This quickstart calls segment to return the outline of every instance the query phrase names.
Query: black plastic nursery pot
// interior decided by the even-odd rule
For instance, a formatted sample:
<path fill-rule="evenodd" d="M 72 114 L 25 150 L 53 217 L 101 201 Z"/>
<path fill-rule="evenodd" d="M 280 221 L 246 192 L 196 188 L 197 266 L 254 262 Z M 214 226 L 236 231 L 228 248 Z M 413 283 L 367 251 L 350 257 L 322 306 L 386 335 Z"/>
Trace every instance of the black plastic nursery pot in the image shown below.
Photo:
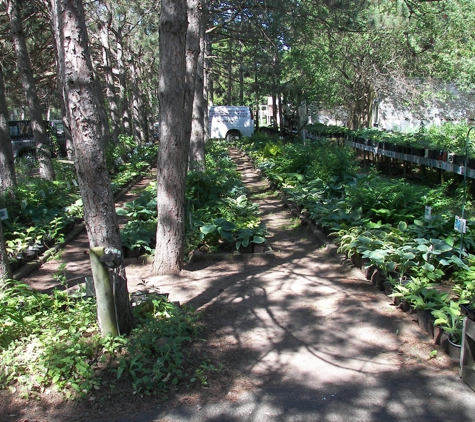
<path fill-rule="evenodd" d="M 424 157 L 425 153 L 425 149 L 422 148 L 410 147 L 410 151 L 409 153 L 416 156 Z"/>
<path fill-rule="evenodd" d="M 475 309 L 474 309 L 470 306 L 464 305 L 460 305 L 460 310 L 462 314 L 463 315 L 468 316 L 466 317 L 472 321 L 475 321 Z"/>
<path fill-rule="evenodd" d="M 371 281 L 375 287 L 377 287 L 380 291 L 384 291 L 385 289 L 384 284 L 387 280 L 386 276 L 385 275 L 382 271 L 377 269 L 373 273 L 371 277 Z"/>
<path fill-rule="evenodd" d="M 424 309 L 420 309 L 418 310 L 417 311 L 417 318 L 418 324 L 421 329 L 427 333 L 429 333 L 429 317 L 431 313 L 429 310 Z"/>
<path fill-rule="evenodd" d="M 453 342 L 450 335 L 448 337 L 448 353 L 451 358 L 456 361 L 460 361 L 461 351 L 461 345 Z"/>
<path fill-rule="evenodd" d="M 460 375 L 465 383 L 475 390 L 475 321 L 469 318 L 469 316 L 465 313 L 466 317 L 464 321 L 462 347 L 460 359 Z"/>
<path fill-rule="evenodd" d="M 387 281 L 383 283 L 384 287 L 384 290 L 385 294 L 389 296 L 393 291 L 393 284 L 388 281 Z"/>

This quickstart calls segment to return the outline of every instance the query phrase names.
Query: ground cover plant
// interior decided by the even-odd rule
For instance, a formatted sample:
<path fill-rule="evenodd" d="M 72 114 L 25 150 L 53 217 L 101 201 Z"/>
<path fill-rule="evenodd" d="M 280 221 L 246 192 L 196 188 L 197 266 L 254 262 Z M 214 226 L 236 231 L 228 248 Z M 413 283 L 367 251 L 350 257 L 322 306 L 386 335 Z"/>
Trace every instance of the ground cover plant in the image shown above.
<path fill-rule="evenodd" d="M 186 253 L 198 249 L 204 252 L 228 251 L 245 247 L 252 243 L 259 244 L 264 243 L 266 230 L 259 220 L 257 205 L 249 201 L 236 166 L 231 159 L 225 141 L 211 140 L 206 145 L 206 165 L 204 171 L 192 171 L 187 175 L 186 194 L 186 212 L 188 216 L 186 223 Z M 117 210 L 118 214 L 127 217 L 128 221 L 121 230 L 121 235 L 124 246 L 130 249 L 139 249 L 143 252 L 153 254 L 155 243 L 154 235 L 156 231 L 157 219 L 155 188 L 155 181 L 142 192 L 137 200 L 125 204 L 123 208 Z"/>
<path fill-rule="evenodd" d="M 65 163 L 60 161 L 54 161 L 57 181 L 46 181 L 34 176 L 35 160 L 28 159 L 28 166 L 22 165 L 17 167 L 18 179 L 17 187 L 13 191 L 4 193 L 0 198 L 0 208 L 7 208 L 8 218 L 2 221 L 4 235 L 7 251 L 12 269 L 15 270 L 29 259 L 56 243 L 64 241 L 65 234 L 73 228 L 75 223 L 82 221 L 83 215 L 82 204 L 72 164 Z M 117 147 L 109 152 L 111 166 L 110 170 L 113 191 L 117 192 L 123 186 L 148 169 L 157 152 L 157 146 L 152 144 L 135 147 L 131 150 L 126 142 Z M 125 154 L 127 160 L 127 166 L 121 159 Z"/>
<path fill-rule="evenodd" d="M 358 258 L 358 266 L 375 267 L 383 279 L 392 284 L 395 291 L 393 296 L 410 301 L 415 308 L 433 310 L 436 323 L 457 340 L 461 322 L 460 306 L 473 299 L 471 284 L 456 282 L 453 274 L 464 274 L 471 271 L 475 246 L 470 229 L 463 235 L 454 229 L 454 211 L 460 210 L 460 188 L 453 189 L 449 184 L 435 187 L 388 177 L 373 169 L 361 169 L 355 156 L 348 147 L 326 140 L 308 140 L 287 145 L 264 138 L 261 133 L 254 142 L 254 138 L 235 141 L 253 159 L 256 165 L 271 182 L 282 191 L 286 198 L 329 234 L 342 252 L 350 258 Z M 443 282 L 455 286 L 449 294 L 436 295 L 432 288 Z M 426 205 L 432 208 L 431 218 L 425 218 Z M 470 196 L 468 198 L 468 216 L 472 215 Z"/>
<path fill-rule="evenodd" d="M 135 302 L 134 311 L 137 326 L 129 336 L 101 337 L 96 318 L 96 305 L 94 297 L 86 297 L 84 289 L 80 289 L 71 295 L 64 290 L 56 290 L 51 294 L 40 293 L 15 280 L 7 280 L 0 289 L 0 309 L 2 316 L 0 323 L 0 388 L 9 388 L 13 391 L 18 391 L 25 397 L 34 397 L 48 389 L 58 390 L 66 398 L 79 398 L 103 388 L 112 388 L 118 379 L 130 384 L 134 392 L 145 394 L 160 394 L 183 382 L 194 382 L 206 374 L 200 364 L 194 369 L 184 369 L 183 362 L 187 354 L 186 345 L 198 339 L 198 314 L 187 308 L 182 308 L 168 301 L 165 296 L 149 295 Z"/>

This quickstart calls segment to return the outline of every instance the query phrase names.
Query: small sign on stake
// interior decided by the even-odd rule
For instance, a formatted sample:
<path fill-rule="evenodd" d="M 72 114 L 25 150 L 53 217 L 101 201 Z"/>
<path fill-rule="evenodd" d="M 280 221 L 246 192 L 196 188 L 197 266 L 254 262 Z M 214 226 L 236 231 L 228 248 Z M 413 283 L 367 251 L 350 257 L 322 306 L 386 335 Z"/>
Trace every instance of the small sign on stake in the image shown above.
<path fill-rule="evenodd" d="M 424 218 L 427 220 L 431 220 L 431 207 L 429 206 L 425 206 L 425 213 Z"/>
<path fill-rule="evenodd" d="M 458 216 L 455 217 L 454 230 L 456 230 L 458 232 L 463 234 L 466 233 L 466 220 L 461 218 Z"/>
<path fill-rule="evenodd" d="M 9 218 L 7 208 L 2 208 L 4 209 L 0 209 L 0 220 L 5 220 Z"/>

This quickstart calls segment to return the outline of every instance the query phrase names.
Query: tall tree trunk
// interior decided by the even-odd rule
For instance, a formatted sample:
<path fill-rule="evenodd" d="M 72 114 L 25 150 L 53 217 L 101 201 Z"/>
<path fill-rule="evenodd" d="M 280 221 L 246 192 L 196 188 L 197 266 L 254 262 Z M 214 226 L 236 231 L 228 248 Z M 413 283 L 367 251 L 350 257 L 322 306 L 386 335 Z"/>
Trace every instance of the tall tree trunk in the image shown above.
<path fill-rule="evenodd" d="M 5 94 L 5 90 L 2 66 L 0 64 L 0 188 L 2 193 L 10 192 L 12 194 L 12 189 L 16 186 L 16 182 L 14 162 L 8 119 L 8 111 Z"/>
<path fill-rule="evenodd" d="M 117 96 L 115 90 L 114 80 L 111 61 L 110 58 L 109 31 L 111 17 L 109 12 L 107 24 L 104 24 L 100 29 L 100 36 L 102 48 L 102 63 L 106 87 L 106 98 L 108 103 L 112 125 L 112 141 L 115 145 L 119 142 L 120 127 L 121 127 L 120 123 L 117 100 Z"/>
<path fill-rule="evenodd" d="M 47 180 L 54 180 L 55 176 L 51 156 L 50 150 L 43 120 L 40 102 L 37 93 L 26 43 L 21 16 L 21 0 L 8 0 L 8 9 L 14 46 L 17 57 L 17 64 L 26 98 L 28 106 L 33 134 L 36 146 L 36 153 L 39 165 L 40 176 Z"/>
<path fill-rule="evenodd" d="M 4 284 L 5 280 L 12 279 L 12 274 L 6 249 L 4 237 L 3 232 L 2 224 L 0 221 L 0 288 Z"/>
<path fill-rule="evenodd" d="M 192 122 L 190 141 L 189 164 L 190 169 L 203 171 L 205 168 L 205 141 L 206 131 L 205 118 L 207 107 L 207 103 L 205 94 L 204 65 L 205 38 L 204 27 L 206 8 L 205 2 L 201 4 L 202 10 L 199 25 L 199 33 L 200 51 L 197 60 L 194 97 L 193 101 Z"/>
<path fill-rule="evenodd" d="M 258 80 L 258 76 L 257 61 L 255 61 L 254 64 L 254 79 L 255 99 L 256 115 L 254 116 L 256 128 L 257 132 L 258 131 L 260 126 L 260 111 L 261 113 L 260 106 L 260 96 Z"/>
<path fill-rule="evenodd" d="M 157 198 L 158 220 L 156 249 L 153 265 L 153 274 L 175 274 L 180 272 L 183 264 L 184 246 L 184 214 L 186 170 L 187 156 L 183 124 L 184 114 L 185 82 L 185 42 L 187 26 L 187 7 L 186 0 L 162 0 L 161 8 L 159 38 L 160 70 L 160 119 L 161 141 L 158 157 L 157 182 Z"/>
<path fill-rule="evenodd" d="M 188 24 L 186 38 L 186 64 L 185 85 L 184 124 L 184 131 L 186 150 L 186 157 L 188 162 L 189 155 L 192 130 L 193 121 L 194 103 L 196 88 L 198 58 L 200 54 L 200 29 L 202 25 L 201 19 L 202 15 L 202 8 L 200 0 L 187 0 L 187 7 Z"/>
<path fill-rule="evenodd" d="M 210 70 L 212 65 L 211 64 L 210 57 L 212 57 L 212 43 L 209 36 L 206 37 L 205 67 L 205 71 L 206 79 L 205 78 L 208 102 L 208 106 L 214 106 L 214 90 L 213 79 L 212 74 Z"/>
<path fill-rule="evenodd" d="M 132 135 L 130 111 L 129 98 L 127 87 L 127 72 L 126 67 L 124 61 L 124 46 L 120 28 L 118 31 L 113 31 L 116 37 L 117 43 L 117 55 L 116 57 L 118 69 L 118 75 L 120 95 L 121 106 L 121 110 L 120 114 L 122 120 L 123 130 L 126 135 Z"/>
<path fill-rule="evenodd" d="M 141 94 L 140 85 L 140 74 L 139 65 L 131 56 L 129 61 L 130 65 L 131 88 L 132 94 L 132 123 L 134 137 L 136 144 L 142 144 L 145 140 L 145 134 L 143 124 L 144 119 L 143 114 L 145 113 L 143 99 Z"/>
<path fill-rule="evenodd" d="M 228 39 L 228 54 L 226 68 L 227 66 L 226 72 L 227 70 L 227 85 L 226 104 L 229 105 L 233 105 L 233 98 L 232 91 L 233 85 L 232 64 L 232 57 L 233 59 L 232 50 L 232 40 L 230 36 Z"/>
<path fill-rule="evenodd" d="M 239 54 L 240 58 L 239 69 L 239 105 L 244 105 L 244 71 L 243 60 L 244 58 L 242 52 L 242 43 L 243 42 L 239 41 Z"/>
<path fill-rule="evenodd" d="M 210 94 L 210 83 L 211 85 L 209 70 L 210 63 L 209 62 L 208 53 L 210 53 L 208 39 L 206 35 L 205 28 L 205 24 L 207 21 L 208 12 L 207 7 L 207 2 L 204 3 L 206 7 L 204 10 L 205 16 L 203 16 L 203 37 L 202 41 L 203 67 L 203 96 L 204 104 L 203 108 L 204 116 L 203 122 L 204 128 L 204 143 L 206 143 L 209 138 L 209 115 L 208 111 L 211 104 L 212 106 L 212 100 Z M 204 150 L 203 155 L 204 157 Z"/>
<path fill-rule="evenodd" d="M 12 190 L 16 184 L 14 162 L 8 122 L 8 114 L 3 76 L 3 69 L 0 64 L 0 184 L 1 194 L 12 194 Z M 12 274 L 6 249 L 1 222 L 0 223 L 0 288 L 5 280 L 12 278 Z"/>
<path fill-rule="evenodd" d="M 67 96 L 64 85 L 61 81 L 61 75 L 64 74 L 64 55 L 62 51 L 59 47 L 61 46 L 60 29 L 60 23 L 58 20 L 58 15 L 52 12 L 51 19 L 51 23 L 53 38 L 53 42 L 56 58 L 56 66 L 58 77 L 58 90 L 60 97 L 61 110 L 62 112 L 62 117 L 67 156 L 69 160 L 74 161 L 74 146 L 69 125 L 70 120 L 69 115 L 69 109 L 67 105 Z"/>
<path fill-rule="evenodd" d="M 277 119 L 277 101 L 275 88 L 274 77 L 273 79 L 273 84 L 272 82 L 273 87 L 272 92 L 272 127 L 275 129 L 277 129 L 277 124 L 278 126 Z"/>
<path fill-rule="evenodd" d="M 279 124 L 279 130 L 282 132 L 284 128 L 284 119 L 283 112 L 282 97 L 280 91 L 278 94 L 278 106 Z"/>
<path fill-rule="evenodd" d="M 75 149 L 75 167 L 84 207 L 84 218 L 91 248 L 102 247 L 121 250 L 121 241 L 110 181 L 104 151 L 105 142 L 103 129 L 104 125 L 100 120 L 102 116 L 99 110 L 97 94 L 98 90 L 91 62 L 83 8 L 81 0 L 51 0 L 52 10 L 60 32 L 56 38 L 60 40 L 58 47 L 60 54 L 59 60 L 64 62 L 63 72 L 60 77 L 65 90 L 70 120 L 70 127 Z M 114 279 L 115 302 L 120 333 L 129 333 L 135 325 L 129 298 L 124 267 L 122 263 L 116 271 L 120 277 Z"/>

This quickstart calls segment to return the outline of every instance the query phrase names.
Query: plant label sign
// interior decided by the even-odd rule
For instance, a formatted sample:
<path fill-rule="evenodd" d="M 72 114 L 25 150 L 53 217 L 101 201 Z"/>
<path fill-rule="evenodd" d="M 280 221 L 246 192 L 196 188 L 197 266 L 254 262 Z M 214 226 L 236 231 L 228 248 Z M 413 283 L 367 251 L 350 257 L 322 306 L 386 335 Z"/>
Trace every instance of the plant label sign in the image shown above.
<path fill-rule="evenodd" d="M 2 208 L 4 209 L 0 209 L 0 220 L 5 220 L 9 218 L 7 208 Z"/>
<path fill-rule="evenodd" d="M 466 220 L 461 218 L 458 216 L 455 217 L 454 230 L 456 230 L 458 232 L 463 234 L 466 233 Z"/>
<path fill-rule="evenodd" d="M 431 220 L 431 207 L 429 206 L 425 206 L 425 213 L 424 218 L 427 220 Z"/>

